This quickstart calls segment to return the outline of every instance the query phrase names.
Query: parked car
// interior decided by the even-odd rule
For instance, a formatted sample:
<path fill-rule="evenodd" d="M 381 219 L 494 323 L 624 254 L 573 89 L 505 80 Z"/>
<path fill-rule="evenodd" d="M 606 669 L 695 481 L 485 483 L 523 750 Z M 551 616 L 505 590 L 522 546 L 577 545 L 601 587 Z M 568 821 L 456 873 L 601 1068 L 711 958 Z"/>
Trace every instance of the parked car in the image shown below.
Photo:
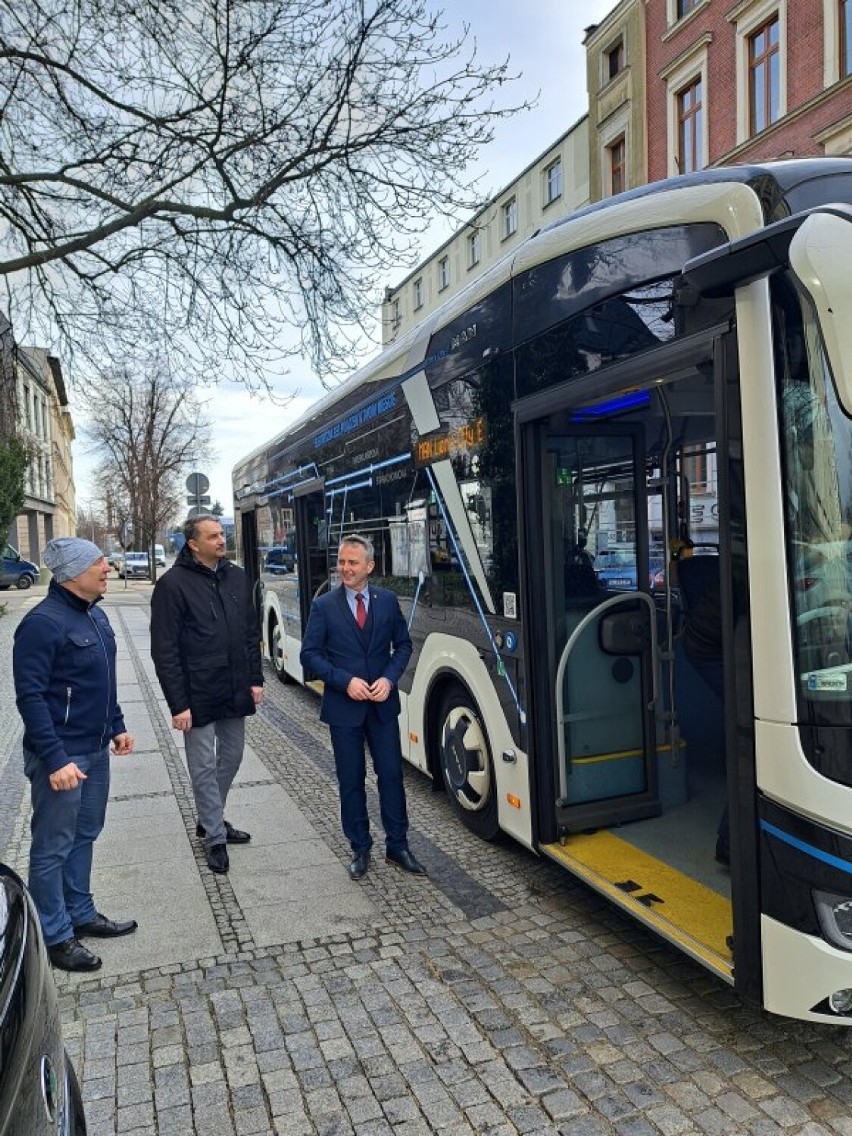
<path fill-rule="evenodd" d="M 600 587 L 607 591 L 634 591 L 637 587 L 636 551 L 631 547 L 601 549 L 594 558 L 594 571 Z M 666 568 L 662 550 L 652 548 L 649 554 L 648 569 L 648 585 L 652 590 L 655 586 L 655 577 Z"/>
<path fill-rule="evenodd" d="M 265 571 L 272 574 L 282 574 L 295 571 L 295 546 L 291 544 L 272 547 L 266 552 L 264 563 Z"/>
<path fill-rule="evenodd" d="M 158 567 L 165 567 L 166 563 L 165 550 L 163 544 L 155 544 L 155 562 Z"/>
<path fill-rule="evenodd" d="M 148 552 L 130 551 L 125 552 L 118 568 L 120 578 L 137 578 L 150 579 L 150 570 Z"/>
<path fill-rule="evenodd" d="M 22 880 L 12 869 L 0 862 L 0 1046 L 0 1132 L 9 1136 L 85 1136 L 87 1130 L 83 1104 L 74 1068 L 64 1048 L 55 986 L 35 907 Z"/>
<path fill-rule="evenodd" d="M 114 549 L 112 552 L 108 553 L 106 558 L 109 565 L 117 571 L 119 571 L 120 565 L 124 555 L 121 549 Z"/>
<path fill-rule="evenodd" d="M 21 557 L 19 552 L 7 543 L 3 550 L 2 561 L 0 565 L 0 589 L 4 590 L 13 585 L 22 590 L 29 589 L 40 577 L 40 566 Z"/>

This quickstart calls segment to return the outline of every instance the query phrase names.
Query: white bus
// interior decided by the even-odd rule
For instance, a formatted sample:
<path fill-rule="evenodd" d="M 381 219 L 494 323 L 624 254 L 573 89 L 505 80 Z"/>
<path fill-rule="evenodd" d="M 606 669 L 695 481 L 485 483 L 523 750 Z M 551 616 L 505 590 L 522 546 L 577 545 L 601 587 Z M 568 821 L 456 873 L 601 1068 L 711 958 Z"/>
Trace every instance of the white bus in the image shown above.
<path fill-rule="evenodd" d="M 312 597 L 334 586 L 337 544 L 347 532 L 368 534 L 377 548 L 374 581 L 399 594 L 416 649 L 403 682 L 402 741 L 407 760 L 444 786 L 461 822 L 487 840 L 502 832 L 555 861 L 763 1007 L 781 1015 L 842 1024 L 852 1022 L 852 405 L 852 161 L 817 159 L 711 170 L 629 192 L 547 226 L 234 469 L 238 549 L 257 583 L 266 652 L 281 680 L 307 681 L 298 658 Z"/>

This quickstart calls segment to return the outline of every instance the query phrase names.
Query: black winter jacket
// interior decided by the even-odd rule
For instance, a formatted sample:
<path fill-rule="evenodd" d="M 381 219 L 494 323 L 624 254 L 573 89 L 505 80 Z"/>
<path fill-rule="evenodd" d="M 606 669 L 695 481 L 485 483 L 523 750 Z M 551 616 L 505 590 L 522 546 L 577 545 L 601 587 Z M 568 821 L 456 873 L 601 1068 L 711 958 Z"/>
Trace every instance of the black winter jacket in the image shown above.
<path fill-rule="evenodd" d="M 191 710 L 193 726 L 203 726 L 220 719 L 243 717 L 256 712 L 250 687 L 263 685 L 259 627 L 245 571 L 224 559 L 214 571 L 198 563 L 186 545 L 177 556 L 174 566 L 158 579 L 151 600 L 151 654 L 162 690 L 173 715 Z"/>

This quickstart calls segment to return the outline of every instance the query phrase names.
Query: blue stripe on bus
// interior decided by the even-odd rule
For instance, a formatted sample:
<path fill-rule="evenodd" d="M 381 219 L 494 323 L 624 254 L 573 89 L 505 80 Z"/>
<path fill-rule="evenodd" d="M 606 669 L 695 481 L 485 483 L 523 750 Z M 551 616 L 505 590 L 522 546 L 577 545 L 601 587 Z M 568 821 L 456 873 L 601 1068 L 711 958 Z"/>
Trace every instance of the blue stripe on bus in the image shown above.
<path fill-rule="evenodd" d="M 842 859 L 815 847 L 790 835 L 783 830 L 765 821 L 760 821 L 760 827 L 783 842 L 831 866 L 852 874 L 852 861 Z"/>

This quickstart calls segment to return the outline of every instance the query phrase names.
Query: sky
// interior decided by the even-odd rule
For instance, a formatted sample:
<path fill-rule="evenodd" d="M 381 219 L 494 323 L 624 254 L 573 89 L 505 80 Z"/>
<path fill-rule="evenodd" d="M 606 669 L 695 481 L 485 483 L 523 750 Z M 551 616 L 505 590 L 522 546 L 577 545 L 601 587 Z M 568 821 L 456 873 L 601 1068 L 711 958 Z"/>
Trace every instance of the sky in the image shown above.
<path fill-rule="evenodd" d="M 515 0 L 445 0 L 445 20 L 451 29 L 468 22 L 482 62 L 498 62 L 509 56 L 510 70 L 520 76 L 511 89 L 512 101 L 536 100 L 535 108 L 497 124 L 494 139 L 470 173 L 479 176 L 482 196 L 490 196 L 509 182 L 587 111 L 585 31 L 615 7 L 617 0 L 530 0 L 522 6 Z M 211 499 L 221 503 L 227 516 L 233 513 L 231 474 L 234 464 L 301 416 L 324 392 L 306 360 L 302 374 L 294 361 L 285 376 L 270 376 L 272 387 L 286 393 L 297 387 L 300 393 L 285 406 L 276 405 L 271 399 L 249 395 L 243 387 L 224 381 L 201 396 L 209 398 L 208 411 L 214 422 L 215 458 L 197 467 L 209 478 Z M 85 408 L 75 405 L 72 392 L 71 405 L 78 430 L 73 452 L 78 504 L 85 506 L 100 494 L 92 474 L 93 461 L 81 428 L 85 423 Z M 420 243 L 420 260 L 425 258 L 455 231 L 437 218 Z M 376 284 L 377 297 L 386 285 L 394 286 L 410 272 L 410 265 L 400 265 L 399 270 Z M 371 357 L 353 359 L 353 370 Z"/>

